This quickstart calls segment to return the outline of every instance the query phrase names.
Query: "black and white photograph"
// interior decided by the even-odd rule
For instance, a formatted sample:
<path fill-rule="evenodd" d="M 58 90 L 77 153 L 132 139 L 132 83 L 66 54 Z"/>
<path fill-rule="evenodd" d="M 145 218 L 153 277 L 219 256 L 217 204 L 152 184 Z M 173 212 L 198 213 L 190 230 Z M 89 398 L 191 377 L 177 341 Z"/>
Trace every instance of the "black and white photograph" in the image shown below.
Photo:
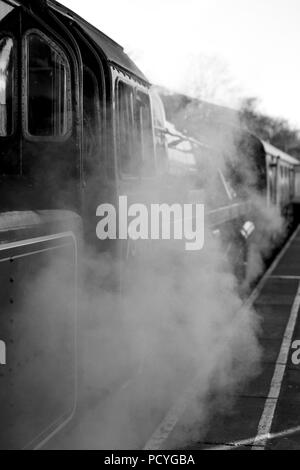
<path fill-rule="evenodd" d="M 300 55 L 300 0 L 5 0 L 0 0 L 0 451 L 31 450 L 54 451 L 87 450 L 100 451 L 99 464 L 138 467 L 145 465 L 199 465 L 201 451 L 245 451 L 300 450 Z"/>

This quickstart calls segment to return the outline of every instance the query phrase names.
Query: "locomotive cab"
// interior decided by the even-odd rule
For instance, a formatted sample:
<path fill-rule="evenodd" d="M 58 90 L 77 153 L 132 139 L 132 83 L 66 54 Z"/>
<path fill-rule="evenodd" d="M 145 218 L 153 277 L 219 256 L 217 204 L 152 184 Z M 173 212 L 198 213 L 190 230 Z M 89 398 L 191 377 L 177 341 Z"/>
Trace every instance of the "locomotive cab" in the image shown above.
<path fill-rule="evenodd" d="M 119 195 L 128 195 L 130 202 L 148 200 L 156 183 L 156 158 L 149 84 L 146 78 L 124 52 L 122 47 L 64 7 L 51 0 L 0 0 L 0 252 L 1 300 L 3 312 L 0 321 L 1 340 L 6 348 L 7 366 L 0 375 L 0 400 L 4 408 L 0 425 L 0 448 L 37 448 L 72 417 L 76 406 L 76 326 L 78 263 L 78 251 L 83 232 L 87 241 L 97 245 L 97 250 L 111 251 L 122 258 L 129 250 L 119 242 L 112 247 L 96 238 L 96 209 L 102 203 L 116 203 Z M 57 386 L 53 394 L 53 381 Z"/>
<path fill-rule="evenodd" d="M 140 179 L 153 177 L 156 167 L 152 115 L 148 81 L 118 44 L 95 29 L 79 17 L 55 2 L 13 1 L 0 0 L 1 33 L 0 38 L 0 76 L 2 84 L 0 90 L 0 144 L 1 210 L 46 209 L 68 209 L 76 211 L 85 217 L 89 226 L 98 205 L 116 199 L 116 188 L 122 186 L 129 191 L 128 182 L 139 184 Z"/>
<path fill-rule="evenodd" d="M 80 162 L 79 129 L 76 123 L 76 98 L 72 90 L 73 85 L 77 79 L 73 58 L 60 35 L 49 27 L 45 27 L 39 18 L 27 8 L 16 2 L 8 3 L 1 0 L 0 10 L 1 26 L 0 40 L 1 94 L 1 133 L 0 140 L 1 210 L 55 209 L 59 207 L 74 208 L 71 202 L 76 200 L 76 186 L 74 182 L 78 181 Z"/>

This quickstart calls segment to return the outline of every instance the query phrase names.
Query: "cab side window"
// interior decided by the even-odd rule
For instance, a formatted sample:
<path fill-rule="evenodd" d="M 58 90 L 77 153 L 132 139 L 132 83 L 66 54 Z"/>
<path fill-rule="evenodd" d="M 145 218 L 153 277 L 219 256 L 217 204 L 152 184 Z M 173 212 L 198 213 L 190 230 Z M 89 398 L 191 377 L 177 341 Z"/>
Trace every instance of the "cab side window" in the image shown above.
<path fill-rule="evenodd" d="M 153 129 L 151 111 L 149 95 L 148 97 L 145 93 L 137 92 L 136 111 L 137 139 L 139 145 L 140 157 L 142 161 L 142 176 L 150 176 L 153 174 L 155 166 L 154 157 L 154 146 Z"/>
<path fill-rule="evenodd" d="M 134 90 L 121 81 L 118 85 L 118 98 L 117 102 L 118 106 L 118 150 L 119 162 L 121 173 L 125 176 L 139 176 L 139 162 L 138 153 L 134 145 L 135 141 L 134 110 Z"/>
<path fill-rule="evenodd" d="M 150 100 L 147 94 L 141 92 L 137 92 L 127 84 L 119 81 L 117 91 L 117 118 L 118 154 L 120 171 L 123 176 L 135 177 L 146 176 L 152 176 L 155 167 L 154 152 L 154 139 Z"/>
<path fill-rule="evenodd" d="M 12 135 L 14 130 L 14 119 L 15 95 L 14 88 L 15 74 L 14 51 L 14 42 L 12 38 L 8 37 L 0 38 L 0 136 L 4 137 Z"/>
<path fill-rule="evenodd" d="M 99 89 L 96 76 L 89 68 L 85 67 L 84 66 L 83 81 L 83 149 L 85 158 L 84 162 L 85 170 L 87 174 L 91 173 L 99 165 L 101 156 L 99 153 L 101 142 L 101 112 L 99 94 Z"/>
<path fill-rule="evenodd" d="M 54 138 L 58 139 L 65 136 L 69 133 L 71 126 L 71 87 L 70 70 L 67 58 L 62 50 L 53 42 L 41 33 L 35 32 L 31 32 L 25 36 L 26 78 L 25 109 L 25 131 L 29 136 L 38 138 Z"/>

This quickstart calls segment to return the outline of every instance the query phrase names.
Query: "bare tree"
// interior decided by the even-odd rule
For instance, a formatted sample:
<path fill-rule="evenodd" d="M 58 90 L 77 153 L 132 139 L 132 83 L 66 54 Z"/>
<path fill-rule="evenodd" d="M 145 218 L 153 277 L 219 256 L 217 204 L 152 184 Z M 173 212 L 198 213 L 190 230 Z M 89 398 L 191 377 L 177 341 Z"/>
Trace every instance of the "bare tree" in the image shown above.
<path fill-rule="evenodd" d="M 259 111 L 259 100 L 255 98 L 246 98 L 242 104 L 240 114 L 242 123 L 251 131 L 264 140 L 269 141 L 270 143 L 286 152 L 291 154 L 300 159 L 300 131 L 292 127 L 287 120 L 284 119 L 271 117 Z"/>
<path fill-rule="evenodd" d="M 188 69 L 186 77 L 182 87 L 184 93 L 195 98 L 213 103 L 235 108 L 240 106 L 240 101 L 241 91 L 238 84 L 233 78 L 225 61 L 216 56 L 202 55 L 198 55 L 191 58 L 191 63 Z"/>

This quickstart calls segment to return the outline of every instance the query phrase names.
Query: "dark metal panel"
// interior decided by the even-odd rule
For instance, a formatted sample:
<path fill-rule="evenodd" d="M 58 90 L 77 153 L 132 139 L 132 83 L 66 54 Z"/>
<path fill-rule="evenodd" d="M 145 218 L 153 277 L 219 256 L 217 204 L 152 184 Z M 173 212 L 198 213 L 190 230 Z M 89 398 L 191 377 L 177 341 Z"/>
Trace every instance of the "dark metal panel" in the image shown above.
<path fill-rule="evenodd" d="M 24 240 L 24 246 L 13 243 L 0 247 L 0 272 L 1 284 L 0 295 L 2 308 L 0 317 L 1 335 L 7 346 L 7 364 L 1 367 L 0 384 L 1 419 L 0 424 L 0 449 L 13 449 L 34 448 L 60 425 L 71 417 L 74 411 L 76 399 L 75 384 L 76 371 L 75 358 L 76 306 L 76 247 L 72 235 L 63 235 L 55 240 L 50 237 L 34 241 L 28 246 Z"/>
<path fill-rule="evenodd" d="M 77 305 L 77 277 L 78 245 L 81 239 L 81 225 L 79 216 L 65 211 L 46 211 L 44 212 L 25 212 L 0 214 L 0 338 L 6 345 L 6 364 L 0 365 L 0 399 L 1 409 L 0 432 L 0 449 L 36 448 L 54 433 L 73 416 L 76 404 L 76 327 Z"/>

